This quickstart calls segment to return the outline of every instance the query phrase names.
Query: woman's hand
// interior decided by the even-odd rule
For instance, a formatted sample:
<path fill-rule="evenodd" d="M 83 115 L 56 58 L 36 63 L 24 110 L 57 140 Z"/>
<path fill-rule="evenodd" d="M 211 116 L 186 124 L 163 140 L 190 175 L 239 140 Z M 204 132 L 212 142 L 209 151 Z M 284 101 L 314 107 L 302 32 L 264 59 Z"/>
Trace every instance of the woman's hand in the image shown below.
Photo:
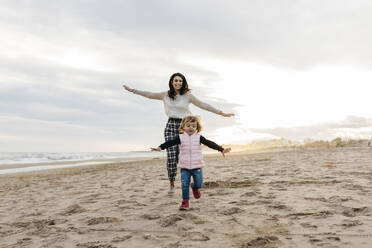
<path fill-rule="evenodd" d="M 225 117 L 231 117 L 236 115 L 233 113 L 226 113 L 222 112 L 221 115 Z"/>
<path fill-rule="evenodd" d="M 159 147 L 155 148 L 151 148 L 151 151 L 161 151 L 161 148 Z"/>
<path fill-rule="evenodd" d="M 131 92 L 133 92 L 133 89 L 124 84 L 123 83 L 123 88 L 128 91 Z"/>
<path fill-rule="evenodd" d="M 229 153 L 231 150 L 231 148 L 223 148 L 225 149 L 221 152 L 223 157 L 225 157 L 225 153 Z"/>

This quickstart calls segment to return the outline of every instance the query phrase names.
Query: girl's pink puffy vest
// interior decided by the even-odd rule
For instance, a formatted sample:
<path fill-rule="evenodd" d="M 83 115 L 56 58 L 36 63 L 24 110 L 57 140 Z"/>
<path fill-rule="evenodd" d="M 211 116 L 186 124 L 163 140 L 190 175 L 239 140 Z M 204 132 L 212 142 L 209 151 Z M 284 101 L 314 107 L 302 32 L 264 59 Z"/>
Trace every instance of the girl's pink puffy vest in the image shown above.
<path fill-rule="evenodd" d="M 181 133 L 183 134 L 179 134 L 180 140 L 179 150 L 178 165 L 179 168 L 192 169 L 194 169 L 204 167 L 205 163 L 204 164 L 202 153 L 200 141 L 200 134 L 196 133 L 190 136 L 186 133 Z"/>

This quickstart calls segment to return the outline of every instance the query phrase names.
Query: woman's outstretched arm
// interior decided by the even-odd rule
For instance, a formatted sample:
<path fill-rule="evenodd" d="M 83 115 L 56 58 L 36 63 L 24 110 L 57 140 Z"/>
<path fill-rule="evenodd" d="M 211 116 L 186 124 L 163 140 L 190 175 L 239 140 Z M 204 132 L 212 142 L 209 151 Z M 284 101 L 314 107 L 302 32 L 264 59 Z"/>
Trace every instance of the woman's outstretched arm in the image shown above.
<path fill-rule="evenodd" d="M 222 111 L 215 108 L 208 104 L 201 101 L 193 95 L 190 92 L 190 102 L 197 106 L 198 107 L 203 109 L 214 113 L 217 114 L 221 115 L 225 117 L 230 117 L 236 115 L 232 113 L 225 113 Z"/>
<path fill-rule="evenodd" d="M 128 85 L 123 84 L 123 88 L 128 91 L 138 95 L 144 96 L 144 97 L 152 99 L 161 100 L 164 98 L 164 94 L 167 92 L 156 92 L 158 93 L 145 91 L 136 90 L 127 86 Z"/>

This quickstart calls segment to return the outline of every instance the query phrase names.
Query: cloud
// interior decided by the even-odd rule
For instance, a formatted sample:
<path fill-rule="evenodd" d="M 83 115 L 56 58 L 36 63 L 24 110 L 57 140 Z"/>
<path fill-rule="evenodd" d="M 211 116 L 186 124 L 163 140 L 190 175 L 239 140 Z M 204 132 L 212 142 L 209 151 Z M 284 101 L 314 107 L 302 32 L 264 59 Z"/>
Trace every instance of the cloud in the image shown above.
<path fill-rule="evenodd" d="M 1 126 L 0 141 L 1 152 L 64 152 L 119 152 L 131 150 L 146 150 L 152 145 L 157 145 L 163 142 L 161 125 L 164 121 L 160 122 L 154 121 L 154 125 L 150 125 L 141 121 L 132 119 L 131 123 L 120 123 L 122 127 L 106 125 L 82 125 L 74 123 L 66 123 L 58 121 L 48 121 L 21 117 L 0 115 Z M 146 130 L 146 135 L 144 140 L 143 130 Z"/>
<path fill-rule="evenodd" d="M 201 99 L 228 113 L 243 102 L 229 99 L 222 94 L 217 97 L 214 93 L 217 82 L 221 82 L 221 71 L 203 67 L 191 62 L 188 58 L 208 58 L 215 61 L 241 61 L 272 66 L 276 68 L 289 67 L 293 70 L 307 70 L 318 65 L 333 63 L 371 67 L 372 50 L 370 46 L 372 34 L 365 31 L 371 29 L 371 4 L 364 0 L 315 1 L 295 0 L 236 1 L 232 3 L 224 1 L 180 1 L 162 0 L 149 2 L 144 0 L 133 1 L 68 0 L 61 2 L 43 0 L 30 2 L 4 0 L 0 12 L 0 115 L 13 118 L 11 122 L 0 123 L 3 137 L 23 137 L 34 142 L 16 143 L 13 138 L 14 149 L 47 149 L 53 142 L 68 144 L 62 149 L 81 149 L 74 143 L 82 142 L 92 149 L 101 148 L 98 141 L 109 139 L 105 144 L 113 143 L 113 149 L 120 150 L 121 139 L 129 147 L 144 147 L 144 140 L 154 144 L 162 140 L 162 131 L 166 118 L 161 102 L 149 100 L 123 91 L 121 86 L 123 82 L 136 89 L 152 91 L 167 91 L 169 76 L 178 70 L 186 75 L 194 94 Z M 192 111 L 202 116 L 206 133 L 213 133 L 215 129 L 237 124 L 234 119 L 228 119 L 191 107 Z M 25 126 L 33 130 L 32 134 L 21 130 Z M 53 130 L 58 130 L 57 137 L 48 136 Z M 68 134 L 75 135 L 75 142 L 64 137 L 73 137 Z M 99 130 L 111 130 L 113 136 Z M 84 126 L 89 134 L 83 136 L 84 130 Z M 96 148 L 87 145 L 97 144 Z"/>
<path fill-rule="evenodd" d="M 301 69 L 324 63 L 357 63 L 370 68 L 372 51 L 369 44 L 372 40 L 372 34 L 365 31 L 370 29 L 372 24 L 370 13 L 372 9 L 370 2 L 365 0 L 349 1 L 345 0 L 323 1 L 290 0 L 284 1 L 236 1 L 232 3 L 224 1 L 173 1 L 167 0 L 150 2 L 146 1 L 94 1 L 79 0 L 60 3 L 39 0 L 31 5 L 24 2 L 7 1 L 7 11 L 3 11 L 11 27 L 15 25 L 20 30 L 52 38 L 53 41 L 63 40 L 72 45 L 83 39 L 84 43 L 100 43 L 102 48 L 106 44 L 122 44 L 122 49 L 144 54 L 156 54 L 162 57 L 181 57 L 185 55 L 195 55 L 212 57 L 218 59 L 243 59 L 247 61 L 272 64 L 279 66 L 287 66 Z M 98 42 L 87 39 L 90 35 L 99 37 Z"/>
<path fill-rule="evenodd" d="M 332 139 L 338 137 L 363 138 L 368 137 L 372 137 L 372 118 L 367 118 L 355 116 L 349 116 L 343 120 L 335 122 L 329 122 L 316 125 L 308 126 L 302 126 L 282 128 L 263 129 L 257 128 L 250 129 L 251 132 L 272 135 L 276 137 L 281 137 L 293 140 L 303 140 L 309 138 L 316 140 L 325 139 Z"/>

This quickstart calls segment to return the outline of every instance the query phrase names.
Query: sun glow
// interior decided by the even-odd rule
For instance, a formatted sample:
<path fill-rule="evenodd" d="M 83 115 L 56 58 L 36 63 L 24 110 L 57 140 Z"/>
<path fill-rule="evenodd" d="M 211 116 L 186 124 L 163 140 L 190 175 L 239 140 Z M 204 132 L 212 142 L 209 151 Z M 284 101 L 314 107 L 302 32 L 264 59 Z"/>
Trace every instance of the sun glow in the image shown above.
<path fill-rule="evenodd" d="M 297 127 L 314 125 L 342 120 L 351 115 L 357 116 L 372 117 L 372 110 L 368 103 L 370 88 L 369 84 L 372 80 L 372 72 L 349 67 L 337 66 L 320 66 L 304 71 L 298 71 L 265 65 L 232 61 L 220 61 L 200 59 L 188 61 L 208 70 L 212 70 L 218 73 L 221 80 L 213 85 L 210 96 L 220 98 L 239 105 L 232 110 L 236 113 L 237 126 L 216 130 L 215 134 L 216 140 L 225 142 L 238 140 L 245 141 L 260 137 L 273 138 L 269 134 L 252 133 L 250 129 L 256 128 L 263 129 Z"/>

